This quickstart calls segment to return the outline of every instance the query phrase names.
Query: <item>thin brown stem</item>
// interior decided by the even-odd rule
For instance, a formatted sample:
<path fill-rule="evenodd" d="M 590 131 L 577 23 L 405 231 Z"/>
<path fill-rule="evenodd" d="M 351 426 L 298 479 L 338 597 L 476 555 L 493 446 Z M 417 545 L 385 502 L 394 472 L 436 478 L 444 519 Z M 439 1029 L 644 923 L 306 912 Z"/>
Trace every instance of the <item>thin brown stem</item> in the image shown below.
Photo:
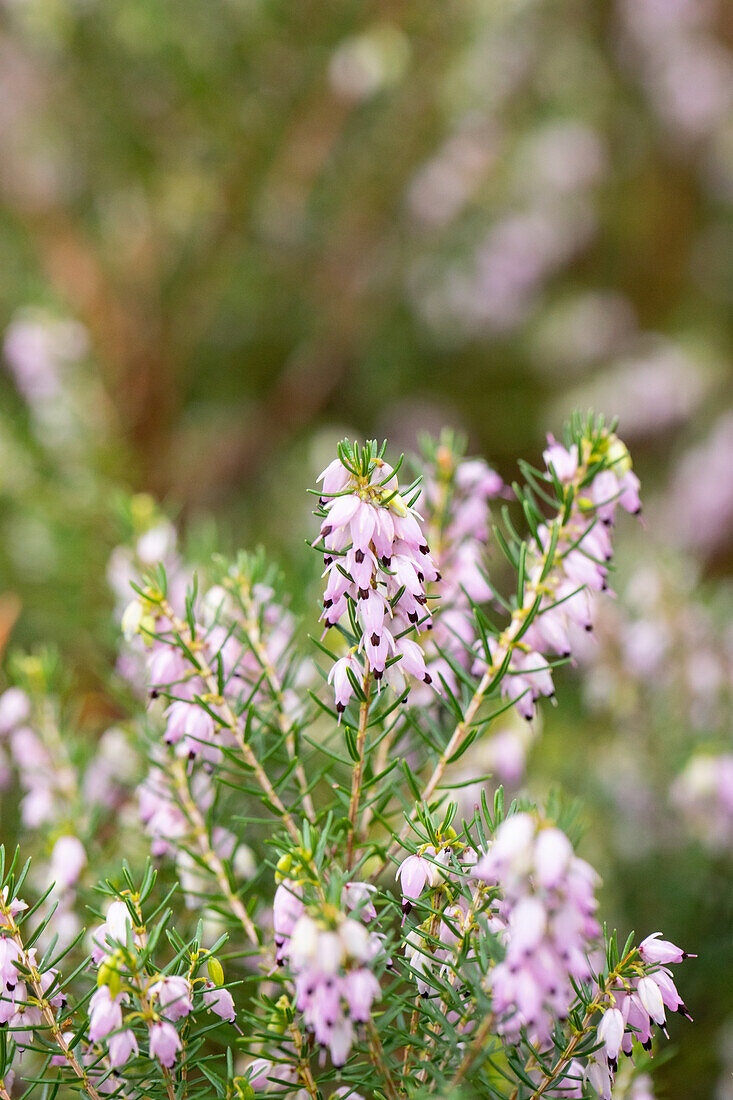
<path fill-rule="evenodd" d="M 463 923 L 463 933 L 459 941 L 454 945 L 452 954 L 456 963 L 474 928 L 474 916 L 486 893 L 486 889 L 483 883 L 478 883 Z M 428 1042 L 425 1054 L 429 1056 L 437 1040 L 438 1034 L 437 1030 L 433 1029 Z M 455 965 L 451 969 L 447 978 L 449 985 L 453 986 L 457 976 L 457 969 Z M 444 1006 L 444 1011 L 448 1012 L 448 1005 L 443 995 L 441 1002 Z M 466 1023 L 470 1018 L 470 1013 L 464 1013 L 462 1022 Z"/>
<path fill-rule="evenodd" d="M 473 1063 L 491 1034 L 495 1021 L 492 1013 L 484 1021 L 477 1030 L 451 1082 L 451 1089 L 459 1084 L 471 1067 Z"/>
<path fill-rule="evenodd" d="M 488 690 L 499 675 L 509 656 L 519 643 L 527 618 L 538 599 L 549 587 L 546 572 L 548 557 L 553 541 L 550 537 L 554 528 L 558 529 L 558 543 L 564 533 L 563 519 L 565 511 L 565 501 L 571 491 L 575 495 L 587 472 L 587 465 L 582 462 L 573 480 L 566 490 L 566 496 L 556 515 L 548 525 L 547 548 L 539 555 L 534 568 L 534 578 L 525 584 L 522 605 L 513 611 L 510 622 L 498 638 L 488 667 L 481 679 L 467 707 L 462 720 L 458 722 L 446 746 L 435 765 L 422 793 L 420 803 L 427 803 L 435 792 L 451 759 L 460 748 L 471 730 L 478 711 Z M 417 813 L 416 806 L 388 850 L 387 857 L 377 873 L 382 874 L 392 857 L 396 855 Z M 556 551 L 554 561 L 561 560 L 562 554 Z"/>
<path fill-rule="evenodd" d="M 282 684 L 265 645 L 262 641 L 258 622 L 255 615 L 253 606 L 248 594 L 242 592 L 242 600 L 248 617 L 244 624 L 247 639 L 264 673 L 275 704 L 279 726 L 285 740 L 286 748 L 291 761 L 295 759 L 295 740 L 292 727 L 285 710 Z M 294 771 L 303 802 L 304 812 L 312 824 L 315 820 L 315 810 L 308 787 L 308 783 L 302 763 L 298 759 Z"/>
<path fill-rule="evenodd" d="M 194 653 L 198 671 L 205 683 L 215 705 L 219 707 L 221 724 L 232 733 L 242 754 L 248 765 L 252 768 L 262 789 L 293 840 L 299 844 L 300 837 L 292 816 L 285 807 L 264 770 L 244 736 L 238 719 L 226 698 L 219 695 L 217 677 L 203 656 L 199 640 L 183 621 L 177 617 L 167 600 L 162 598 L 159 602 L 161 609 L 170 622 L 173 629 Z"/>
<path fill-rule="evenodd" d="M 420 1015 L 419 1007 L 420 999 L 419 993 L 415 999 L 415 1005 L 411 1015 L 409 1035 L 411 1040 L 416 1036 Z M 405 1047 L 402 1066 L 402 1075 L 405 1079 L 409 1069 L 413 1045 L 410 1041 Z"/>
<path fill-rule="evenodd" d="M 384 1091 L 391 1100 L 399 1100 L 399 1094 L 385 1057 L 384 1050 L 379 1035 L 372 1019 L 367 1023 L 367 1034 L 370 1056 L 373 1064 L 383 1076 L 384 1082 Z"/>
<path fill-rule="evenodd" d="M 199 851 L 207 867 L 213 874 L 232 911 L 239 921 L 249 939 L 256 946 L 260 946 L 256 929 L 244 905 L 231 886 L 224 865 L 210 843 L 208 831 L 204 818 L 191 793 L 190 787 L 183 762 L 176 759 L 173 768 L 173 775 L 179 800 L 192 827 Z"/>
<path fill-rule="evenodd" d="M 294 1020 L 289 1027 L 289 1031 L 293 1040 L 298 1060 L 298 1073 L 301 1083 L 307 1091 L 312 1100 L 318 1100 L 318 1088 L 312 1073 L 308 1059 L 304 1054 L 304 1044 L 302 1035 Z"/>
<path fill-rule="evenodd" d="M 130 975 L 130 980 L 137 993 L 149 1033 L 152 1031 L 153 1021 L 158 1018 L 153 1008 L 144 979 L 146 975 L 136 968 Z M 147 934 L 142 915 L 141 909 L 136 897 L 131 899 L 135 909 L 138 926 L 135 931 L 139 941 L 141 949 L 145 949 L 147 942 Z M 161 1069 L 168 1100 L 176 1100 L 173 1076 L 169 1068 L 161 1064 Z"/>

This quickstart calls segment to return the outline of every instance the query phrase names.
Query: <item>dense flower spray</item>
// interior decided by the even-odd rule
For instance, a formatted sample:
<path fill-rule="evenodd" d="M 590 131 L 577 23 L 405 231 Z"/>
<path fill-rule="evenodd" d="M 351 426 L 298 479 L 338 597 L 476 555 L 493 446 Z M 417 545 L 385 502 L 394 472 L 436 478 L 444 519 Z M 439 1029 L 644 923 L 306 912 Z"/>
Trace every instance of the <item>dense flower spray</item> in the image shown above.
<path fill-rule="evenodd" d="M 505 926 L 500 934 L 506 945 L 505 959 L 492 972 L 491 989 L 500 1032 L 516 1040 L 525 1027 L 532 1042 L 547 1044 L 556 1018 L 566 1019 L 576 996 L 572 984 L 590 979 L 589 949 L 601 931 L 595 918 L 597 875 L 591 867 L 576 856 L 566 835 L 555 827 L 540 829 L 529 814 L 519 813 L 500 825 L 489 851 L 475 864 L 474 877 L 502 891 L 497 915 Z"/>
<path fill-rule="evenodd" d="M 466 668 L 471 664 L 473 646 L 477 639 L 474 612 L 475 605 L 484 605 L 492 600 L 493 593 L 486 574 L 486 555 L 491 531 L 490 502 L 496 500 L 505 490 L 502 479 L 484 460 L 463 458 L 463 442 L 450 432 L 444 432 L 437 446 L 426 441 L 426 470 L 417 504 L 424 516 L 440 578 L 430 589 L 439 602 L 433 630 L 421 639 L 429 672 L 434 680 L 443 679 L 454 693 L 458 688 L 458 680 L 453 664 Z"/>
<path fill-rule="evenodd" d="M 426 586 L 440 578 L 418 516 L 399 488 L 395 469 L 386 462 L 374 444 L 350 447 L 344 443 L 337 458 L 319 476 L 322 485 L 319 503 L 324 514 L 320 531 L 325 564 L 324 621 L 330 628 L 348 617 L 357 634 L 356 645 L 336 663 L 330 673 L 337 711 L 342 714 L 353 693 L 354 680 L 364 680 L 367 670 L 378 683 L 384 679 L 400 693 L 404 688 L 405 676 L 431 684 L 422 651 L 410 635 L 433 627 Z"/>
<path fill-rule="evenodd" d="M 607 588 L 611 530 L 618 508 L 638 511 L 638 489 L 626 448 L 601 420 L 574 418 L 564 444 L 549 441 L 544 472 L 524 467 L 527 484 L 512 491 L 527 520 L 527 538 L 517 536 L 509 512 L 491 516 L 495 501 L 509 493 L 482 460 L 466 460 L 448 436 L 429 450 L 425 481 L 400 490 L 397 469 L 375 443 L 344 444 L 321 476 L 318 509 L 325 587 L 317 660 L 301 656 L 296 621 L 262 553 L 194 570 L 171 527 L 143 497 L 129 505 L 130 542 L 114 553 L 111 571 L 123 641 L 118 666 L 132 702 L 130 719 L 103 733 L 94 763 L 80 774 L 28 664 L 25 680 L 0 695 L 0 737 L 25 786 L 24 815 L 54 827 L 46 855 L 55 911 L 22 902 L 19 887 L 36 882 L 0 853 L 0 1013 L 10 1039 L 0 1044 L 0 1091 L 11 1088 L 14 1074 L 33 1083 L 51 1072 L 96 1100 L 110 1094 L 129 1100 L 190 1100 L 213 1094 L 247 1100 L 255 1093 L 387 1097 L 454 1094 L 464 1081 L 478 1093 L 519 1100 L 595 1094 L 609 1100 L 621 1056 L 651 1050 L 670 1013 L 688 1015 L 671 970 L 685 954 L 655 932 L 636 947 L 600 930 L 596 900 L 597 874 L 575 851 L 576 838 L 559 801 L 505 805 L 500 787 L 490 807 L 484 780 L 469 774 L 473 802 L 460 802 L 465 783 L 452 767 L 481 736 L 504 710 L 532 717 L 541 697 L 554 694 L 554 664 L 567 658 L 592 622 L 591 594 Z M 107 854 L 111 832 L 103 807 L 134 837 L 119 875 L 106 870 L 101 893 L 89 894 L 90 874 Z M 489 576 L 493 536 L 516 571 L 515 592 L 505 595 Z M 86 937 L 80 927 L 62 939 L 60 920 L 84 899 L 102 920 Z M 144 747 L 145 766 L 135 761 L 126 780 L 116 762 L 129 738 Z M 78 812 L 65 812 L 62 779 Z M 648 1086 L 642 1073 L 632 1085 L 641 1098 Z M 135 872 L 141 849 L 152 858 Z"/>
<path fill-rule="evenodd" d="M 618 506 L 635 514 L 640 511 L 639 484 L 625 446 L 612 434 L 605 434 L 594 443 L 585 440 L 567 448 L 550 437 L 544 455 L 546 465 L 545 480 L 561 488 L 563 508 L 551 525 L 543 522 L 536 525 L 534 542 L 521 565 L 527 580 L 522 608 L 527 626 L 518 621 L 512 646 L 479 646 L 473 672 L 482 674 L 508 656 L 507 675 L 501 684 L 504 696 L 515 702 L 520 715 L 532 720 L 539 697 L 555 697 L 551 660 L 566 660 L 573 654 L 573 634 L 576 629 L 593 630 L 592 594 L 608 590 L 608 569 L 612 556 L 611 532 Z"/>

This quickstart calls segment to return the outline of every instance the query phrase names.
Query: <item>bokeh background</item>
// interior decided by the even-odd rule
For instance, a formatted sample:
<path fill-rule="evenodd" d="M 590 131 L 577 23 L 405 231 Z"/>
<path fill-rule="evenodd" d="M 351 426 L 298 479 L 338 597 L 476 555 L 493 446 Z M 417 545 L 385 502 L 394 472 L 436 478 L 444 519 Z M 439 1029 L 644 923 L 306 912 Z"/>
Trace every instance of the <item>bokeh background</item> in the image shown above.
<path fill-rule="evenodd" d="M 720 780 L 731 757 L 733 501 L 733 6 L 723 0 L 383 0 L 368 5 L 356 0 L 0 0 L 0 320 L 4 342 L 0 390 L 0 645 L 58 647 L 79 703 L 79 727 L 93 734 L 115 710 L 104 685 L 115 642 L 105 564 L 118 537 L 119 490 L 151 491 L 176 518 L 199 553 L 265 543 L 301 593 L 309 591 L 314 568 L 302 545 L 312 526 L 306 489 L 341 434 L 388 437 L 393 452 L 414 449 L 419 432 L 452 425 L 511 482 L 519 455 L 533 460 L 576 405 L 617 416 L 644 486 L 645 526 L 619 533 L 618 600 L 606 614 L 598 639 L 563 682 L 562 705 L 512 766 L 504 750 L 496 771 L 542 796 L 555 781 L 583 800 L 587 852 L 605 872 L 605 906 L 621 929 L 663 930 L 702 956 L 683 977 L 697 1023 L 674 1028 L 675 1055 L 657 1074 L 660 1097 L 733 1097 L 733 779 Z"/>

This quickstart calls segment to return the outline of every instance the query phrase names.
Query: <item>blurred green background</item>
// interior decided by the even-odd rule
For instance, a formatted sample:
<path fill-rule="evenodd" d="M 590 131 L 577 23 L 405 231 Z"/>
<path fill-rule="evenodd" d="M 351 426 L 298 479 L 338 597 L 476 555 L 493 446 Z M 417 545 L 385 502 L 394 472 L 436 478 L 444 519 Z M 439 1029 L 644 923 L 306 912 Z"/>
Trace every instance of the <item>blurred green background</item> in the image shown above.
<path fill-rule="evenodd" d="M 0 644 L 56 643 L 96 709 L 105 712 L 103 681 L 114 641 L 104 568 L 118 535 L 114 503 L 118 486 L 154 492 L 177 515 L 198 547 L 268 544 L 299 582 L 313 577 L 301 545 L 312 525 L 305 490 L 340 434 L 387 436 L 393 452 L 414 448 L 418 432 L 453 425 L 511 481 L 518 456 L 537 459 L 547 430 L 557 430 L 576 404 L 618 416 L 645 488 L 646 530 L 621 554 L 620 583 L 640 556 L 682 556 L 694 573 L 693 597 L 716 607 L 718 635 L 733 647 L 726 614 L 733 531 L 733 6 L 723 0 L 404 0 L 317 2 L 310 0 L 4 0 L 0 7 L 0 325 L 6 334 L 0 397 Z M 588 778 L 586 752 L 610 745 L 627 718 L 601 722 L 567 683 L 565 708 L 552 718 L 530 768 L 539 789 L 556 779 L 589 802 L 588 822 L 608 881 L 608 905 L 621 922 L 666 920 L 665 933 L 705 938 L 713 947 L 690 980 L 701 1025 L 679 1034 L 681 1054 L 661 1072 L 660 1096 L 731 1098 L 731 948 L 733 928 L 729 855 L 678 847 L 629 860 L 604 834 L 604 795 Z M 718 743 L 731 709 L 712 731 Z"/>

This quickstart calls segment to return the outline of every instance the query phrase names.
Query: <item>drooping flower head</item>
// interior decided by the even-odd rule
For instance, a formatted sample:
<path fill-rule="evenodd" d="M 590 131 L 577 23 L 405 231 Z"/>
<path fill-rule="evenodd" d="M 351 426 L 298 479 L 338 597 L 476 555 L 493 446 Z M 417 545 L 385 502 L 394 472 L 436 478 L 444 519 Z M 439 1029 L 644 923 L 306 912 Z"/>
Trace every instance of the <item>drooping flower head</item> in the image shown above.
<path fill-rule="evenodd" d="M 600 930 L 594 915 L 596 907 L 595 888 L 599 879 L 592 867 L 575 855 L 569 839 L 557 826 L 542 827 L 530 813 L 514 813 L 498 827 L 492 844 L 473 869 L 474 877 L 501 891 L 500 916 L 505 928 L 501 934 L 506 950 L 504 959 L 494 968 L 490 984 L 499 1033 L 516 1040 L 523 1028 L 540 1044 L 548 1041 L 555 1018 L 566 1019 L 575 998 L 574 984 L 592 976 L 587 953 Z"/>
<path fill-rule="evenodd" d="M 500 687 L 505 698 L 514 701 L 518 712 L 527 720 L 532 720 L 540 697 L 555 698 L 551 662 L 568 659 L 573 653 L 573 634 L 579 630 L 593 631 L 593 595 L 609 589 L 609 567 L 613 554 L 611 535 L 618 507 L 636 515 L 640 510 L 639 481 L 632 469 L 630 456 L 624 444 L 600 422 L 586 424 L 567 447 L 550 436 L 544 453 L 545 471 L 534 471 L 534 483 L 556 493 L 557 511 L 552 520 L 536 524 L 524 561 L 523 605 L 515 608 L 512 623 L 502 637 L 476 646 L 476 658 L 471 668 L 475 675 L 485 675 L 490 668 L 497 670 L 507 658 L 508 665 Z"/>
<path fill-rule="evenodd" d="M 322 618 L 328 628 L 348 620 L 355 634 L 355 644 L 348 654 L 336 663 L 328 680 L 333 683 L 337 710 L 341 715 L 351 698 L 355 683 L 363 682 L 367 669 L 377 683 L 384 679 L 400 692 L 404 689 L 405 676 L 431 683 L 421 648 L 408 636 L 432 626 L 426 586 L 440 577 L 409 494 L 415 487 L 401 494 L 395 469 L 387 463 L 374 442 L 363 445 L 340 444 L 339 455 L 319 476 L 322 485 L 319 503 L 322 520 L 320 534 L 326 577 Z"/>

